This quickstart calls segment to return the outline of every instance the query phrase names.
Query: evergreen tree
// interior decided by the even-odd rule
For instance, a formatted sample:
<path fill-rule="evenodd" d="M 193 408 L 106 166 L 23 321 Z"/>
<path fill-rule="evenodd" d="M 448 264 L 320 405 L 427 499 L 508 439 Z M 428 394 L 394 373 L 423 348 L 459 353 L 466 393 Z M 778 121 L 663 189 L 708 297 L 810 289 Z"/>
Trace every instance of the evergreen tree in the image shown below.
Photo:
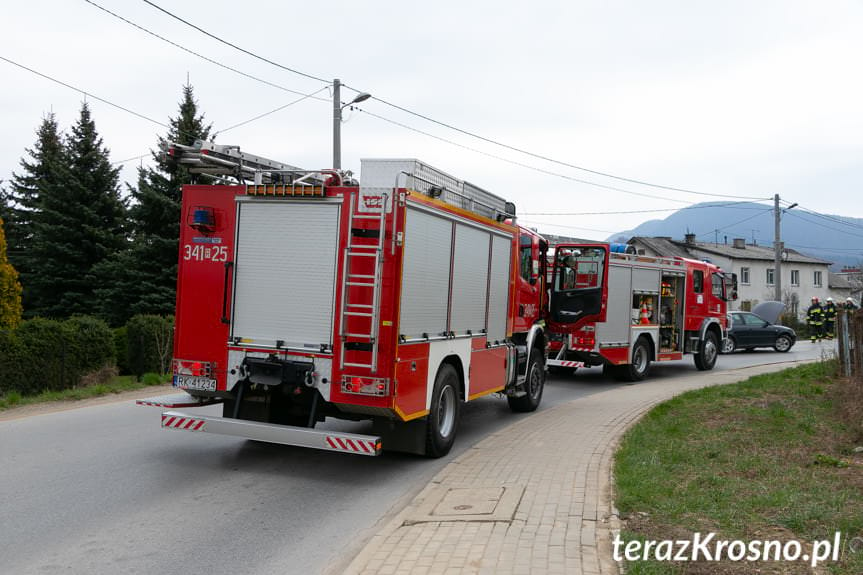
<path fill-rule="evenodd" d="M 93 313 L 97 307 L 90 275 L 95 266 L 124 247 L 124 228 L 125 207 L 120 197 L 118 181 L 119 169 L 111 165 L 108 151 L 97 131 L 88 106 L 85 102 L 81 109 L 80 116 L 63 148 L 63 165 L 58 171 L 58 179 L 40 187 L 36 210 L 33 214 L 33 237 L 29 251 L 39 270 L 30 280 L 36 304 L 27 313 L 57 317 Z"/>
<path fill-rule="evenodd" d="M 22 289 L 18 279 L 18 274 L 15 269 L 8 261 L 6 253 L 6 244 L 3 221 L 0 217 L 0 329 L 14 329 L 19 325 L 22 314 L 21 293 Z"/>
<path fill-rule="evenodd" d="M 22 174 L 13 174 L 10 188 L 2 191 L 3 217 L 6 223 L 7 254 L 10 262 L 20 274 L 20 279 L 24 287 L 23 298 L 24 310 L 42 307 L 37 294 L 30 289 L 33 277 L 42 273 L 31 250 L 32 245 L 35 215 L 39 209 L 39 202 L 43 189 L 50 189 L 57 184 L 59 177 L 58 173 L 64 160 L 63 142 L 54 114 L 49 114 L 42 122 L 37 131 L 37 139 L 32 149 L 25 150 L 30 159 L 22 158 L 20 162 Z"/>
<path fill-rule="evenodd" d="M 155 168 L 139 168 L 137 187 L 130 190 L 134 203 L 130 210 L 133 242 L 130 249 L 107 260 L 96 269 L 96 278 L 105 278 L 97 292 L 102 308 L 101 316 L 114 325 L 122 325 L 132 316 L 138 314 L 168 315 L 174 313 L 182 187 L 192 181 L 186 167 L 168 162 L 154 151 Z M 191 84 L 183 87 L 178 117 L 170 119 L 170 127 L 165 138 L 159 138 L 159 146 L 169 141 L 191 146 L 197 139 L 206 140 L 210 137 L 211 125 L 205 124 L 203 114 L 199 113 Z"/>

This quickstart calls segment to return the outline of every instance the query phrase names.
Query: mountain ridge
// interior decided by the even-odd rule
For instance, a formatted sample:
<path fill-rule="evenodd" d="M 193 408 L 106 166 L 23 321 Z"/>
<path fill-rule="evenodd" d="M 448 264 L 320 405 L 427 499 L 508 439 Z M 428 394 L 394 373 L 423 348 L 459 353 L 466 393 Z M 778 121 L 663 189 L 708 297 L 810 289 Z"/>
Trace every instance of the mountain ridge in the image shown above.
<path fill-rule="evenodd" d="M 625 241 L 635 236 L 668 237 L 682 241 L 686 233 L 695 233 L 697 242 L 731 244 L 734 238 L 745 238 L 747 243 L 765 246 L 773 246 L 774 224 L 773 206 L 751 202 L 706 202 L 676 211 L 665 218 L 648 220 L 632 229 L 612 234 L 606 241 Z M 817 213 L 801 209 L 785 209 L 781 221 L 782 239 L 786 246 L 804 254 L 832 262 L 831 270 L 837 271 L 844 266 L 859 266 L 863 260 L 863 219 L 836 215 Z"/>

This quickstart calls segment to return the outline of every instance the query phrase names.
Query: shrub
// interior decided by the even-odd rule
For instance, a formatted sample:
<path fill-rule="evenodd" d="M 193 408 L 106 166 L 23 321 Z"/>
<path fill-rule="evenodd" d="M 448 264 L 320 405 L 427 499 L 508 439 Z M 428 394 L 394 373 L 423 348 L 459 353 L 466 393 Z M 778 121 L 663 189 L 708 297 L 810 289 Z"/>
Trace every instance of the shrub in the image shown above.
<path fill-rule="evenodd" d="M 173 316 L 137 315 L 130 319 L 126 325 L 127 335 L 128 362 L 131 373 L 140 379 L 142 375 L 148 372 L 166 373 L 170 370 L 171 355 L 173 344 Z"/>
<path fill-rule="evenodd" d="M 113 365 L 106 365 L 99 369 L 85 374 L 80 380 L 80 387 L 90 387 L 107 384 L 114 380 L 119 374 L 117 367 Z"/>

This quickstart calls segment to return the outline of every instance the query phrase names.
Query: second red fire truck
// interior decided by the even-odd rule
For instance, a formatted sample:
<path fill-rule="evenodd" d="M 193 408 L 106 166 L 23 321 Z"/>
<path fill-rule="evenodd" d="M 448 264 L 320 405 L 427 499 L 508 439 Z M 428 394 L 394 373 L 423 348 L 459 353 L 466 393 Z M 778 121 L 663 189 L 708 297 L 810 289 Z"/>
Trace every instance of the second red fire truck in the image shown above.
<path fill-rule="evenodd" d="M 341 171 L 307 172 L 206 141 L 192 146 L 171 145 L 166 151 L 174 160 L 199 173 L 234 176 L 251 183 L 240 185 L 191 185 L 183 190 L 174 356 L 174 385 L 186 393 L 138 402 L 173 409 L 162 414 L 163 428 L 234 435 L 257 440 L 374 456 L 383 448 L 440 456 L 449 452 L 458 430 L 460 404 L 493 393 L 505 394 L 512 411 L 535 411 L 543 395 L 547 334 L 544 324 L 547 241 L 515 223 L 515 205 L 416 160 L 363 160 L 360 184 Z M 360 434 L 314 428 L 327 418 L 372 421 L 370 432 Z M 172 410 L 221 402 L 221 417 Z"/>
<path fill-rule="evenodd" d="M 726 327 L 727 301 L 736 297 L 734 277 L 708 262 L 679 258 L 649 257 L 614 251 L 617 247 L 609 244 L 560 244 L 555 247 L 551 270 L 549 327 L 551 332 L 548 365 L 552 371 L 574 371 L 577 367 L 601 365 L 616 378 L 636 382 L 646 377 L 653 361 L 681 360 L 685 354 L 691 354 L 698 370 L 709 370 L 714 367 Z"/>

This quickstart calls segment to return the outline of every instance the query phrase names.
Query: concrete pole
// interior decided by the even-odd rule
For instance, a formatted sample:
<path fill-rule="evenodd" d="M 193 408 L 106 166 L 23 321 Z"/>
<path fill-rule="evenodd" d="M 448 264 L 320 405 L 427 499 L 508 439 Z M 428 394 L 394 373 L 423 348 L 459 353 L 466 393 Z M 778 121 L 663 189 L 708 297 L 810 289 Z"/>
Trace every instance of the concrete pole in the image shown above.
<path fill-rule="evenodd" d="M 781 234 L 781 212 L 779 204 L 780 195 L 774 194 L 774 225 L 775 229 L 774 248 L 774 279 L 775 289 L 774 300 L 782 302 L 781 271 L 782 247 Z"/>
<path fill-rule="evenodd" d="M 341 113 L 340 90 L 340 79 L 335 79 L 333 85 L 333 169 L 337 170 L 341 170 Z"/>

